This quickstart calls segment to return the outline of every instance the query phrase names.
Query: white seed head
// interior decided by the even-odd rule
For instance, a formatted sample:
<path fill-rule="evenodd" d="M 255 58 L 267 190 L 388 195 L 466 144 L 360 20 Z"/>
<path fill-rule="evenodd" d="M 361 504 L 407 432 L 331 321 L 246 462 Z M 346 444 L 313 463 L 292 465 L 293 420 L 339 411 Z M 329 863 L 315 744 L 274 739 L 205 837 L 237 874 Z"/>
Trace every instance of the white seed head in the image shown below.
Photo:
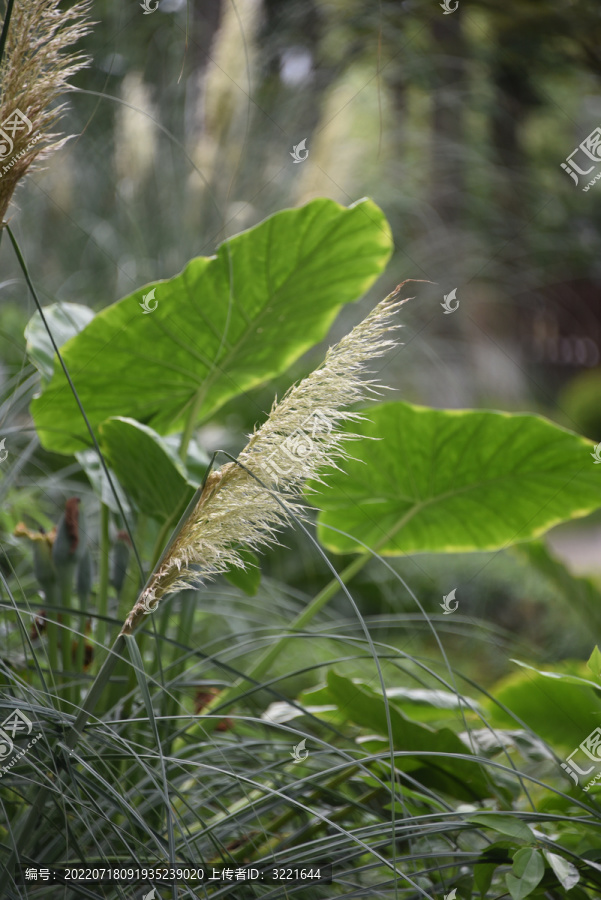
<path fill-rule="evenodd" d="M 398 343 L 388 335 L 398 327 L 391 324 L 391 318 L 403 301 L 397 299 L 401 284 L 391 294 L 377 305 L 372 312 L 335 346 L 329 349 L 322 364 L 299 383 L 291 387 L 280 401 L 275 400 L 268 418 L 252 435 L 235 463 L 231 462 L 210 474 L 199 499 L 165 558 L 126 620 L 122 632 L 131 633 L 143 615 L 145 601 L 150 594 L 158 601 L 170 593 L 195 586 L 233 567 L 244 569 L 245 563 L 239 551 L 244 547 L 256 550 L 277 542 L 278 533 L 293 515 L 304 516 L 306 508 L 298 498 L 307 480 L 322 482 L 325 468 L 338 466 L 347 456 L 346 443 L 359 437 L 341 429 L 343 423 L 364 418 L 347 407 L 369 399 L 377 389 L 376 382 L 363 379 L 368 361 L 382 355 Z"/>
<path fill-rule="evenodd" d="M 28 0 L 14 4 L 0 70 L 0 124 L 5 122 L 18 109 L 31 122 L 33 130 L 21 129 L 13 135 L 13 147 L 0 163 L 0 226 L 3 220 L 11 197 L 17 185 L 37 159 L 46 158 L 69 139 L 52 132 L 65 108 L 64 104 L 56 105 L 56 99 L 69 88 L 68 80 L 89 62 L 84 54 L 65 51 L 89 32 L 91 27 L 88 17 L 92 0 L 84 0 L 67 9 L 59 9 L 61 0 Z"/>

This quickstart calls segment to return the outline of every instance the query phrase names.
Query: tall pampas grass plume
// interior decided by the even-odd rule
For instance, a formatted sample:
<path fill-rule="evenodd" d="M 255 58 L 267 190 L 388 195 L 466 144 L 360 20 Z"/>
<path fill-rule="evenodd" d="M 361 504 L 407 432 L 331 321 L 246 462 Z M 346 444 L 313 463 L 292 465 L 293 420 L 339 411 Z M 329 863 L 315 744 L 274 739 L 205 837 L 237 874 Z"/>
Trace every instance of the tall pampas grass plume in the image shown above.
<path fill-rule="evenodd" d="M 6 5 L 7 11 L 2 26 L 0 73 L 0 224 L 1 228 L 12 196 L 18 183 L 36 162 L 47 158 L 71 138 L 54 132 L 66 104 L 57 104 L 57 99 L 69 89 L 69 79 L 88 63 L 88 58 L 80 52 L 69 52 L 68 48 L 90 32 L 91 24 L 88 17 L 92 0 L 84 0 L 61 10 L 61 0 L 18 0 Z"/>
<path fill-rule="evenodd" d="M 245 547 L 255 550 L 277 542 L 278 532 L 295 517 L 307 514 L 300 495 L 307 481 L 322 482 L 324 469 L 337 466 L 348 457 L 347 443 L 360 437 L 341 429 L 344 423 L 360 420 L 363 416 L 347 408 L 373 397 L 381 386 L 365 377 L 369 361 L 382 355 L 397 344 L 390 333 L 401 326 L 392 324 L 393 315 L 404 301 L 397 298 L 404 282 L 373 309 L 371 313 L 337 344 L 329 349 L 323 363 L 273 404 L 268 418 L 253 434 L 236 460 L 209 474 L 197 500 L 124 623 L 122 634 L 131 634 L 144 616 L 155 610 L 166 596 L 179 590 L 194 587 L 233 567 L 246 568 L 240 550 Z"/>

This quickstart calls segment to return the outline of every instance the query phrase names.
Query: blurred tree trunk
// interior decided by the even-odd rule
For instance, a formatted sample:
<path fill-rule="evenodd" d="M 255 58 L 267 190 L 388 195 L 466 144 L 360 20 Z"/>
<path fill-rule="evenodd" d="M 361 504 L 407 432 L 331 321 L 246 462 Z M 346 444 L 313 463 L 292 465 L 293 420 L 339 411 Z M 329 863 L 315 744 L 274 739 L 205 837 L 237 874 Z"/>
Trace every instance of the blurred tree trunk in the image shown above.
<path fill-rule="evenodd" d="M 186 87 L 186 136 L 188 141 L 194 141 L 202 130 L 204 114 L 204 90 L 206 71 L 211 59 L 211 49 L 222 18 L 222 0 L 194 0 L 190 14 L 190 32 L 187 44 L 187 51 L 190 55 L 192 72 Z"/>
<path fill-rule="evenodd" d="M 447 228 L 453 228 L 461 223 L 464 205 L 464 129 L 463 112 L 465 101 L 465 68 L 466 48 L 462 32 L 461 12 L 460 7 L 455 14 L 435 16 L 431 30 L 433 57 L 433 84 L 431 150 L 431 204 Z"/>
<path fill-rule="evenodd" d="M 501 44 L 497 44 L 498 53 L 493 61 L 492 72 L 492 82 L 494 90 L 494 100 L 490 114 L 490 135 L 494 156 L 498 169 L 498 175 L 495 200 L 501 214 L 501 234 L 508 239 L 518 231 L 524 216 L 523 192 L 520 183 L 527 164 L 521 144 L 521 131 L 529 111 L 526 96 L 525 88 L 527 77 L 523 71 L 523 66 L 507 58 Z"/>
<path fill-rule="evenodd" d="M 322 8 L 313 0 L 300 3 L 295 0 L 263 0 L 264 24 L 260 37 L 263 50 L 262 80 L 259 89 L 259 102 L 265 108 L 282 106 L 282 111 L 295 125 L 286 128 L 294 134 L 310 135 L 319 123 L 323 98 L 336 73 L 332 67 L 325 64 L 321 48 L 325 32 L 325 23 Z M 297 53 L 299 61 L 305 53 L 309 68 L 308 77 L 297 85 L 292 82 L 286 84 L 282 77 L 284 60 L 291 54 Z M 290 103 L 291 92 L 294 92 L 295 102 Z"/>
<path fill-rule="evenodd" d="M 494 38 L 494 47 L 490 60 L 491 79 L 494 90 L 494 99 L 490 113 L 490 136 L 495 160 L 500 176 L 497 181 L 497 202 L 506 215 L 506 230 L 512 234 L 521 226 L 526 209 L 527 198 L 528 158 L 524 151 L 522 140 L 523 127 L 534 109 L 542 104 L 535 81 L 548 65 L 542 45 L 538 22 L 530 19 L 523 22 L 504 19 L 498 20 L 493 32 Z"/>

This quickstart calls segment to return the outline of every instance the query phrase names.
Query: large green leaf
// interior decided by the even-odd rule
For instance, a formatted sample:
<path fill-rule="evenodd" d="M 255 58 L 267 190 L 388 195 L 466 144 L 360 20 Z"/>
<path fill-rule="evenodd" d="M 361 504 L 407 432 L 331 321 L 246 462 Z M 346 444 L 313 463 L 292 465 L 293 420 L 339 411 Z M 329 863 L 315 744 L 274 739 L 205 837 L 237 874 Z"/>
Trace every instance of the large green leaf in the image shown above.
<path fill-rule="evenodd" d="M 280 211 L 255 227 L 223 242 L 215 256 L 194 258 L 178 276 L 143 287 L 99 313 L 86 329 L 63 346 L 63 355 L 93 428 L 111 416 L 131 416 L 164 435 L 182 428 L 191 411 L 195 422 L 211 415 L 229 399 L 282 372 L 307 349 L 323 339 L 341 306 L 358 298 L 380 274 L 390 254 L 392 243 L 389 227 L 381 210 L 367 199 L 347 209 L 328 199 L 317 199 L 300 208 Z M 32 412 L 42 445 L 57 452 L 70 453 L 89 445 L 89 436 L 62 373 L 56 371 L 52 381 L 32 403 Z M 146 314 L 139 306 L 152 287 L 154 293 L 146 305 L 155 311 Z"/>
<path fill-rule="evenodd" d="M 99 431 L 100 445 L 107 462 L 116 474 L 120 483 L 142 512 L 160 520 L 165 520 L 183 510 L 195 492 L 195 486 L 190 484 L 180 461 L 153 430 L 132 419 L 116 417 L 108 420 L 101 425 Z"/>
<path fill-rule="evenodd" d="M 592 578 L 573 574 L 561 560 L 554 556 L 547 546 L 540 540 L 516 545 L 512 550 L 513 554 L 524 559 L 544 577 L 549 584 L 567 603 L 572 614 L 575 613 L 594 631 L 601 628 L 601 588 Z"/>
<path fill-rule="evenodd" d="M 93 320 L 95 314 L 91 309 L 83 305 L 65 302 L 60 302 L 49 306 L 44 309 L 44 316 L 56 343 L 59 348 L 68 340 L 79 332 Z M 53 369 L 54 349 L 46 328 L 38 311 L 36 311 L 29 321 L 25 329 L 26 349 L 31 360 L 38 369 L 43 377 L 48 380 L 52 377 Z"/>
<path fill-rule="evenodd" d="M 536 536 L 562 520 L 585 515 L 601 505 L 601 469 L 592 465 L 589 441 L 537 416 L 474 411 L 436 410 L 399 402 L 379 405 L 366 413 L 367 421 L 350 425 L 349 430 L 380 440 L 364 440 L 351 445 L 352 460 L 346 461 L 343 472 L 336 471 L 328 476 L 329 489 L 320 489 L 319 539 L 329 548 L 341 552 L 364 552 L 353 539 L 328 529 L 339 528 L 386 555 L 431 551 L 454 552 L 497 549 Z"/>
<path fill-rule="evenodd" d="M 593 686 L 573 683 L 569 680 L 549 678 L 548 673 L 541 674 L 532 669 L 523 669 L 505 678 L 491 689 L 492 695 L 528 727 L 542 738 L 556 747 L 567 749 L 576 749 L 601 721 L 601 698 Z M 493 727 L 516 727 L 516 721 L 501 708 L 490 701 L 482 701 L 487 708 L 487 719 Z M 585 679 L 588 673 L 585 662 L 564 661 L 554 666 L 558 674 L 572 675 Z"/>
<path fill-rule="evenodd" d="M 491 795 L 492 791 L 478 763 L 451 757 L 446 754 L 470 755 L 470 751 L 455 733 L 446 727 L 435 730 L 426 725 L 414 721 L 390 703 L 389 708 L 394 748 L 401 751 L 414 751 L 418 754 L 413 760 L 405 757 L 395 760 L 399 768 L 411 770 L 414 778 L 462 799 L 480 799 Z M 352 721 L 383 736 L 387 734 L 386 708 L 383 697 L 370 689 L 366 684 L 359 684 L 330 670 L 327 680 L 328 693 L 338 707 Z"/>

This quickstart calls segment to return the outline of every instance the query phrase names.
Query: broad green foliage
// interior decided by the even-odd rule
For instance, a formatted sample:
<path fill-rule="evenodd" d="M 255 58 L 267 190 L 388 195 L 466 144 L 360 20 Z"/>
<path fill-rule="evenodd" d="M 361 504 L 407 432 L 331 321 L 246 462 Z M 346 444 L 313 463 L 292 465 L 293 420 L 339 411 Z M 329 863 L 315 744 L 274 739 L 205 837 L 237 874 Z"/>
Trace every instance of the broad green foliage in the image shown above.
<path fill-rule="evenodd" d="M 407 757 L 397 759 L 396 763 L 400 769 L 411 772 L 414 778 L 426 785 L 462 799 L 474 800 L 493 795 L 495 791 L 478 763 L 447 755 L 470 756 L 468 748 L 453 731 L 446 727 L 435 729 L 408 718 L 393 702 L 389 700 L 389 706 L 394 749 L 408 753 Z M 388 732 L 384 698 L 362 683 L 357 683 L 330 670 L 327 681 L 327 692 L 331 701 L 353 722 L 385 738 Z"/>
<path fill-rule="evenodd" d="M 50 305 L 44 309 L 44 316 L 56 343 L 59 348 L 68 340 L 80 332 L 94 317 L 94 312 L 88 307 L 78 304 L 64 302 Z M 25 329 L 26 347 L 28 355 L 45 380 L 51 380 L 53 372 L 54 349 L 46 328 L 43 323 L 40 315 L 37 311 L 32 317 Z"/>
<path fill-rule="evenodd" d="M 595 646 L 587 663 L 587 667 L 598 677 L 601 677 L 601 652 L 598 646 Z"/>
<path fill-rule="evenodd" d="M 160 520 L 168 519 L 178 509 L 182 511 L 193 495 L 196 486 L 188 481 L 182 464 L 156 432 L 132 419 L 117 417 L 108 420 L 101 425 L 99 431 L 100 445 L 108 464 L 118 477 L 120 483 L 141 512 Z"/>
<path fill-rule="evenodd" d="M 497 684 L 494 690 L 494 697 L 528 727 L 552 745 L 566 750 L 576 748 L 601 721 L 601 698 L 593 683 L 575 683 L 570 676 L 586 679 L 590 673 L 584 662 L 563 662 L 555 666 L 556 672 L 539 673 L 529 667 L 511 675 Z M 520 727 L 512 717 L 492 702 L 487 710 L 488 720 L 496 727 Z"/>
<path fill-rule="evenodd" d="M 513 859 L 512 871 L 506 874 L 506 883 L 513 900 L 522 900 L 535 889 L 543 878 L 545 868 L 541 852 L 536 849 L 529 847 L 518 850 Z"/>
<path fill-rule="evenodd" d="M 304 352 L 324 337 L 342 305 L 357 300 L 381 273 L 391 251 L 391 231 L 380 209 L 367 199 L 347 209 L 328 199 L 317 199 L 300 208 L 280 211 L 255 227 L 223 242 L 215 256 L 194 258 L 178 276 L 143 287 L 99 313 L 83 331 L 64 345 L 63 356 L 93 428 L 111 416 L 133 417 L 164 435 L 182 429 L 191 415 L 195 423 L 210 416 L 229 399 L 286 370 Z M 81 450 L 91 442 L 79 410 L 57 367 L 51 381 L 31 406 L 40 439 L 46 448 L 65 454 Z M 155 311 L 145 314 L 139 306 L 153 288 L 155 297 L 147 305 Z"/>
<path fill-rule="evenodd" d="M 386 555 L 431 551 L 454 552 L 497 549 L 537 536 L 562 520 L 585 515 L 601 505 L 601 471 L 590 463 L 591 442 L 536 416 L 474 411 L 436 410 L 398 402 L 383 404 L 366 412 L 367 421 L 349 426 L 349 430 L 377 439 L 355 442 L 343 473 L 336 471 L 328 477 L 329 488 L 320 493 L 319 537 L 326 547 L 339 552 L 365 552 L 351 537 L 333 532 L 329 527 L 343 530 Z"/>
<path fill-rule="evenodd" d="M 514 546 L 512 553 L 528 562 L 547 582 L 552 590 L 558 592 L 568 605 L 571 611 L 582 618 L 588 627 L 601 628 L 601 588 L 591 577 L 577 576 L 570 572 L 564 563 L 552 554 L 543 541 L 531 541 Z"/>

